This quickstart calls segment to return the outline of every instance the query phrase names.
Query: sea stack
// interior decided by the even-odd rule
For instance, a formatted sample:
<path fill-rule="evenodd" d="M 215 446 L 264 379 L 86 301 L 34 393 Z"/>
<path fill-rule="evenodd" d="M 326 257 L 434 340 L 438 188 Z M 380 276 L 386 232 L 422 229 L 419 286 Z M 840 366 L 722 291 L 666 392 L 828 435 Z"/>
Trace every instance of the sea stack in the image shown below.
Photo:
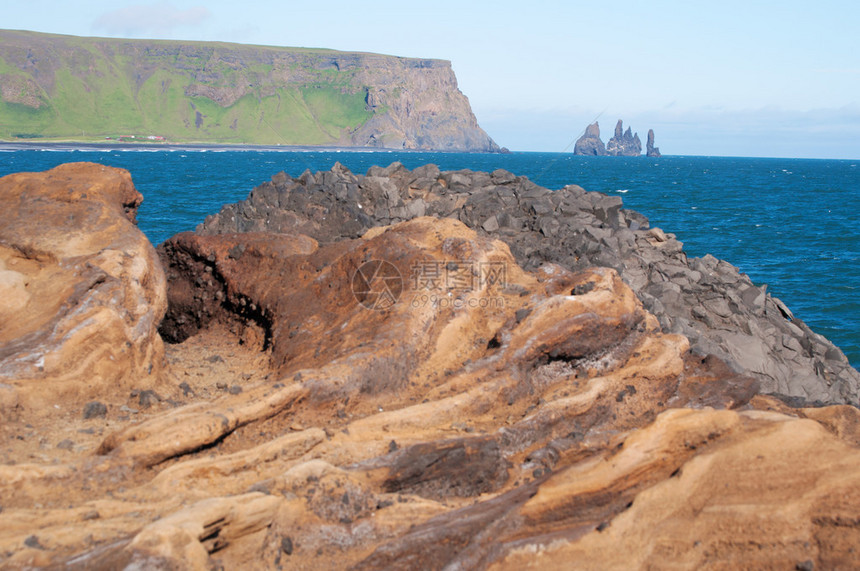
<path fill-rule="evenodd" d="M 603 156 L 607 154 L 605 145 L 600 138 L 599 124 L 596 122 L 587 126 L 585 133 L 575 142 L 574 153 L 576 155 L 599 156 Z"/>
<path fill-rule="evenodd" d="M 625 133 L 623 130 L 623 123 L 620 118 L 616 124 L 614 136 L 607 142 L 606 150 L 608 155 L 615 156 L 640 156 L 642 148 L 638 134 L 633 134 L 629 126 Z"/>
<path fill-rule="evenodd" d="M 653 129 L 649 129 L 647 136 L 646 145 L 646 157 L 661 157 L 659 147 L 655 147 L 654 142 L 654 134 Z"/>

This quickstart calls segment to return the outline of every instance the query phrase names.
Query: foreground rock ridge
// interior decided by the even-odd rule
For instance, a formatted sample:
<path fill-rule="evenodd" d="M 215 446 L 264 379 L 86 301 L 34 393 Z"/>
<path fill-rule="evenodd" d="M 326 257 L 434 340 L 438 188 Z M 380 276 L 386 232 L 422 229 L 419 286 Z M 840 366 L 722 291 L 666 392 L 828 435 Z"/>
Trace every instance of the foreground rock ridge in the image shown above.
<path fill-rule="evenodd" d="M 0 224 L 3 250 L 4 332 L 9 323 L 40 332 L 36 318 L 53 310 L 35 297 L 44 289 L 63 297 L 55 319 L 96 306 L 106 284 L 119 283 L 106 307 L 126 319 L 128 291 L 136 292 L 136 336 L 125 344 L 112 337 L 81 344 L 72 334 L 56 339 L 71 365 L 66 375 L 6 377 L 1 387 L 13 384 L 18 400 L 2 402 L 0 482 L 0 567 L 74 569 L 436 569 L 857 568 L 857 512 L 860 507 L 860 413 L 850 404 L 803 409 L 801 400 L 761 395 L 760 380 L 692 347 L 689 337 L 669 329 L 681 319 L 647 290 L 656 282 L 647 272 L 638 284 L 610 264 L 638 254 L 654 272 L 683 258 L 680 244 L 610 198 L 571 186 L 553 193 L 509 173 L 441 172 L 431 165 L 410 171 L 396 164 L 357 176 L 342 167 L 293 179 L 282 173 L 211 218 L 194 233 L 181 233 L 159 246 L 157 258 L 132 223 L 139 198 L 124 171 L 82 164 L 0 178 Z M 704 259 L 699 273 L 711 291 L 761 303 L 760 323 L 787 321 L 773 297 L 736 294 L 747 285 L 726 263 Z M 119 354 L 162 345 L 149 317 L 165 314 L 159 331 L 170 343 L 147 354 L 152 371 L 131 367 L 90 395 L 93 371 L 115 370 Z M 540 259 L 565 241 L 568 224 L 588 235 L 567 259 Z M 112 267 L 91 256 L 80 222 L 90 225 Z M 14 220 L 24 213 L 45 237 L 26 242 Z M 0 365 L 15 364 L 17 353 L 5 352 Z M 122 271 L 122 259 L 137 261 L 136 271 Z M 711 315 L 716 297 L 699 302 Z M 66 387 L 51 399 L 50 386 Z"/>
<path fill-rule="evenodd" d="M 498 152 L 500 147 L 480 128 L 466 96 L 460 91 L 450 61 L 407 58 L 374 54 L 208 42 L 90 38 L 0 29 L 0 105 L 4 119 L 4 136 L 22 140 L 49 138 L 71 140 L 102 140 L 192 142 L 220 144 L 313 145 L 459 151 Z"/>
<path fill-rule="evenodd" d="M 365 176 L 357 176 L 338 164 L 329 172 L 313 174 L 306 172 L 295 180 L 283 173 L 255 189 L 244 202 L 225 206 L 196 229 L 200 234 L 235 232 L 301 232 L 323 243 L 359 237 L 368 230 L 425 215 L 455 218 L 474 230 L 507 243 L 520 266 L 532 270 L 549 261 L 574 271 L 594 266 L 614 268 L 666 331 L 687 336 L 694 352 L 703 355 L 713 354 L 730 364 L 734 370 L 757 377 L 764 393 L 774 393 L 809 403 L 860 403 L 860 376 L 840 350 L 793 315 L 785 305 L 730 264 L 708 255 L 702 258 L 688 258 L 675 235 L 650 226 L 646 216 L 623 208 L 622 198 L 587 191 L 573 184 L 554 192 L 500 169 L 491 173 L 465 171 L 441 172 L 432 164 L 410 171 L 397 162 L 386 168 L 372 167 Z"/>

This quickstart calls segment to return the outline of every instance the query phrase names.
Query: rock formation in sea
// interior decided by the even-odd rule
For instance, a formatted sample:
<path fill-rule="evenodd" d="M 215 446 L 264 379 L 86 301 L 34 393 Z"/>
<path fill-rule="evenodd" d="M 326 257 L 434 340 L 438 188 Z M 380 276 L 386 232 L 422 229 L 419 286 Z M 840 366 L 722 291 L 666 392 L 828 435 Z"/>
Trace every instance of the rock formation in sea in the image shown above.
<path fill-rule="evenodd" d="M 602 156 L 607 154 L 605 146 L 603 142 L 600 138 L 599 124 L 596 122 L 587 126 L 585 133 L 576 142 L 574 148 L 574 155 L 598 156 Z"/>
<path fill-rule="evenodd" d="M 619 118 L 613 136 L 605 146 L 601 139 L 598 122 L 588 125 L 584 134 L 576 142 L 574 148 L 574 155 L 597 156 L 609 155 L 614 156 L 640 156 L 642 148 L 638 133 L 633 134 L 631 128 L 623 131 L 623 122 Z M 653 129 L 649 129 L 647 144 L 647 156 L 657 157 L 661 156 L 658 148 L 654 147 L 654 136 Z"/>
<path fill-rule="evenodd" d="M 606 149 L 608 155 L 615 156 L 640 156 L 642 148 L 638 133 L 633 134 L 630 126 L 623 132 L 623 123 L 620 118 L 616 125 L 613 137 L 607 142 Z"/>
<path fill-rule="evenodd" d="M 653 129 L 649 129 L 647 136 L 646 145 L 646 156 L 651 157 L 661 157 L 659 147 L 655 147 L 654 140 L 654 134 Z"/>
<path fill-rule="evenodd" d="M 699 568 L 729 563 L 734 568 L 857 568 L 855 518 L 860 506 L 860 412 L 857 405 L 858 376 L 838 350 L 791 316 L 787 308 L 728 264 L 712 258 L 686 260 L 679 242 L 612 198 L 570 186 L 553 193 L 509 172 L 441 172 L 431 164 L 411 171 L 396 163 L 358 176 L 341 166 L 294 179 L 283 173 L 208 219 L 195 232 L 180 233 L 159 246 L 157 259 L 130 222 L 138 200 L 126 174 L 94 165 L 69 167 L 0 179 L 0 229 L 14 226 L 18 215 L 47 238 L 26 243 L 16 231 L 0 234 L 3 259 L 4 323 L 33 322 L 20 338 L 0 342 L 0 367 L 14 363 L 21 348 L 55 326 L 51 319 L 31 320 L 45 290 L 52 292 L 57 319 L 116 283 L 103 312 L 119 311 L 127 332 L 69 346 L 66 385 L 87 395 L 76 400 L 69 391 L 4 405 L 0 453 L 0 568 L 136 569 L 396 569 Z M 159 331 L 171 343 L 147 354 L 153 371 L 127 367 L 90 402 L 93 371 L 112 370 L 125 353 L 138 354 L 131 332 L 158 344 L 151 317 L 160 315 L 169 304 Z M 67 258 L 56 245 L 90 243 L 79 223 L 96 219 L 105 259 L 77 249 Z M 796 390 L 852 404 L 812 407 L 802 398 L 761 394 Z M 2 383 L 35 388 L 49 380 L 4 377 Z M 766 385 L 793 366 L 801 377 Z M 40 268 L 55 278 L 47 284 L 32 278 Z M 731 343 L 741 343 L 749 360 L 736 358 Z"/>

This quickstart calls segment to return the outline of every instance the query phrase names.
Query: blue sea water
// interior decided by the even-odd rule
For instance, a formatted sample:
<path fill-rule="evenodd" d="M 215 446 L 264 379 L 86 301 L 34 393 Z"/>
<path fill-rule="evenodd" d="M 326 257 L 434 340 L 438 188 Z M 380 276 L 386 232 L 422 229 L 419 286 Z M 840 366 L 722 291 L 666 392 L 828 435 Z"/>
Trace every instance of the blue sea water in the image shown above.
<path fill-rule="evenodd" d="M 0 146 L 0 176 L 15 172 L 46 170 L 64 162 L 89 161 L 128 169 L 145 199 L 137 217 L 141 228 L 156 245 L 179 231 L 191 230 L 209 214 L 217 212 L 223 204 L 243 200 L 252 189 L 281 171 L 297 177 L 305 170 L 327 170 L 338 161 L 356 173 L 364 173 L 371 166 L 401 162 L 410 169 L 431 162 L 443 170 L 468 169 L 487 172 L 501 167 L 553 190 L 570 183 L 623 198 L 626 207 L 648 215 L 652 225 L 676 234 L 690 257 L 709 253 L 732 263 L 759 285 L 768 283 L 770 293 L 782 299 L 800 319 L 841 347 L 856 368 L 860 361 L 860 160 L 830 160 L 668 156 L 653 160 L 642 157 L 578 157 L 561 153 L 533 153 L 489 154 L 261 149 L 146 148 L 106 149 L 78 148 L 26 149 Z"/>

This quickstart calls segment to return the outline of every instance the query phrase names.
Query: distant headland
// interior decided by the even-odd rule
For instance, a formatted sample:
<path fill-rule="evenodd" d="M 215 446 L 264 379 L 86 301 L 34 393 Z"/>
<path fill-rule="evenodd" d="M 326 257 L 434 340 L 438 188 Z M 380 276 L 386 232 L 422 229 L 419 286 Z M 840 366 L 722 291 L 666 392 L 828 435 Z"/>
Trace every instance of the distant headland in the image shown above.
<path fill-rule="evenodd" d="M 637 133 L 633 133 L 629 126 L 625 132 L 623 128 L 623 123 L 620 118 L 616 124 L 614 135 L 605 146 L 600 137 L 600 131 L 598 122 L 588 125 L 583 136 L 576 141 L 574 149 L 574 155 L 601 156 L 640 156 L 642 151 L 641 142 Z M 649 129 L 646 144 L 646 157 L 661 157 L 660 149 L 654 146 L 654 134 L 653 129 Z"/>
<path fill-rule="evenodd" d="M 450 61 L 328 50 L 204 42 L 92 38 L 0 29 L 0 140 L 23 142 L 105 142 L 139 144 L 178 143 L 313 146 L 455 151 L 496 152 L 502 150 L 479 125 L 466 96 L 460 91 Z"/>

